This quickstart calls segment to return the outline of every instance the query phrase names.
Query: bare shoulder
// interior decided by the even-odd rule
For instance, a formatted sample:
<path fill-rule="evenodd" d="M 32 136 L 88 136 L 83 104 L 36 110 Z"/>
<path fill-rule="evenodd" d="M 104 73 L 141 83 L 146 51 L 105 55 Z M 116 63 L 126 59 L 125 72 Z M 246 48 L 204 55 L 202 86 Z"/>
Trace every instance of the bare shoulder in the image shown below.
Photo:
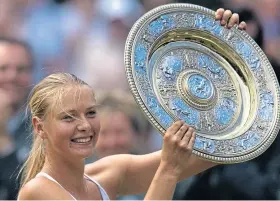
<path fill-rule="evenodd" d="M 71 200 L 72 198 L 69 193 L 57 184 L 52 181 L 51 181 L 46 178 L 42 177 L 38 177 L 31 180 L 22 187 L 20 191 L 18 196 L 18 200 L 55 200 L 64 199 Z"/>
<path fill-rule="evenodd" d="M 120 154 L 118 155 L 114 155 L 105 157 L 93 163 L 87 164 L 85 167 L 85 173 L 89 175 L 96 175 L 96 176 L 108 173 L 108 171 L 110 171 L 114 169 L 116 172 L 118 169 L 122 169 L 129 164 L 130 160 L 132 155 L 126 154 Z"/>

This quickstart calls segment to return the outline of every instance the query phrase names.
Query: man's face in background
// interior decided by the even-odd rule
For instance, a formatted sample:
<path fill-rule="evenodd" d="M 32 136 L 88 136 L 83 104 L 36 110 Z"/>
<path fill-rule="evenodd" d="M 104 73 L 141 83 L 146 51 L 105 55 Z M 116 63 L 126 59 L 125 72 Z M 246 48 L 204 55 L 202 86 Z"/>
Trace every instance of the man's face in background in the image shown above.
<path fill-rule="evenodd" d="M 21 103 L 25 99 L 27 95 L 29 86 L 30 86 L 32 77 L 31 69 L 32 64 L 31 57 L 28 51 L 22 45 L 5 42 L 0 41 L 0 90 L 7 93 L 11 101 L 11 104 L 15 107 Z"/>

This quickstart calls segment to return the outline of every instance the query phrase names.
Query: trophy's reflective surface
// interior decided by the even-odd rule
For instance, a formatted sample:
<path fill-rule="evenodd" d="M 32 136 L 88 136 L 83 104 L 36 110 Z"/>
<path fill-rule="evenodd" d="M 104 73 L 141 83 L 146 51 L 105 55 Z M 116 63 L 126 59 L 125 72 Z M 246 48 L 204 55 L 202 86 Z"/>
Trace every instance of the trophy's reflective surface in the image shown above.
<path fill-rule="evenodd" d="M 271 145 L 279 130 L 279 85 L 274 72 L 264 53 L 248 35 L 243 31 L 238 30 L 237 26 L 231 29 L 224 28 L 214 18 L 214 12 L 205 8 L 189 4 L 169 4 L 157 8 L 151 11 L 138 20 L 133 27 L 128 37 L 125 50 L 125 61 L 127 76 L 131 90 L 137 102 L 153 125 L 163 134 L 168 127 L 176 120 L 181 119 L 196 129 L 197 136 L 194 147 L 194 153 L 208 160 L 223 163 L 236 163 L 249 160 L 261 154 Z"/>

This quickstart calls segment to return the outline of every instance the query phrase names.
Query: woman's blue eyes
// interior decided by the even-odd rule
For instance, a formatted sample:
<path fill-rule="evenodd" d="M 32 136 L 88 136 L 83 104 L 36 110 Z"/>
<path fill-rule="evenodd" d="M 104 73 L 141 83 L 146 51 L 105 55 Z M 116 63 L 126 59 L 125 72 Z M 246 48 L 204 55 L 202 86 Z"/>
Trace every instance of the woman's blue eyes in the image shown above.
<path fill-rule="evenodd" d="M 91 111 L 87 113 L 89 114 L 87 115 L 91 116 L 95 116 L 96 115 L 96 111 Z"/>
<path fill-rule="evenodd" d="M 67 121 L 71 121 L 71 120 L 75 119 L 75 115 L 69 116 L 71 115 L 67 115 L 62 118 L 62 119 Z M 95 117 L 96 113 L 96 111 L 90 111 L 87 113 L 87 117 Z"/>
<path fill-rule="evenodd" d="M 65 117 L 64 115 L 63 120 L 67 120 L 68 121 L 73 119 L 73 117 L 68 115 L 66 116 Z"/>

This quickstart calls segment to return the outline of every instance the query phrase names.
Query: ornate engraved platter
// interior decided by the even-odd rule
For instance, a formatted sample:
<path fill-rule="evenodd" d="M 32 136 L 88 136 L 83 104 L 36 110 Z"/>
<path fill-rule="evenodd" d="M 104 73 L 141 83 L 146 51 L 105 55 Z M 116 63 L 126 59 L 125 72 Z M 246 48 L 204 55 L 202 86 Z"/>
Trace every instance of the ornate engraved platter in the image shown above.
<path fill-rule="evenodd" d="M 261 154 L 272 144 L 278 133 L 280 125 L 279 118 L 279 101 L 280 95 L 278 82 L 272 67 L 264 53 L 249 35 L 244 31 L 238 30 L 237 24 L 231 30 L 220 26 L 219 21 L 215 21 L 215 12 L 206 8 L 190 4 L 181 4 L 177 3 L 157 7 L 144 15 L 134 24 L 127 39 L 125 50 L 125 65 L 129 86 L 137 102 L 150 121 L 163 135 L 167 129 L 175 120 L 182 119 L 196 129 L 196 139 L 193 153 L 205 159 L 220 163 L 237 163 L 253 159 Z"/>

